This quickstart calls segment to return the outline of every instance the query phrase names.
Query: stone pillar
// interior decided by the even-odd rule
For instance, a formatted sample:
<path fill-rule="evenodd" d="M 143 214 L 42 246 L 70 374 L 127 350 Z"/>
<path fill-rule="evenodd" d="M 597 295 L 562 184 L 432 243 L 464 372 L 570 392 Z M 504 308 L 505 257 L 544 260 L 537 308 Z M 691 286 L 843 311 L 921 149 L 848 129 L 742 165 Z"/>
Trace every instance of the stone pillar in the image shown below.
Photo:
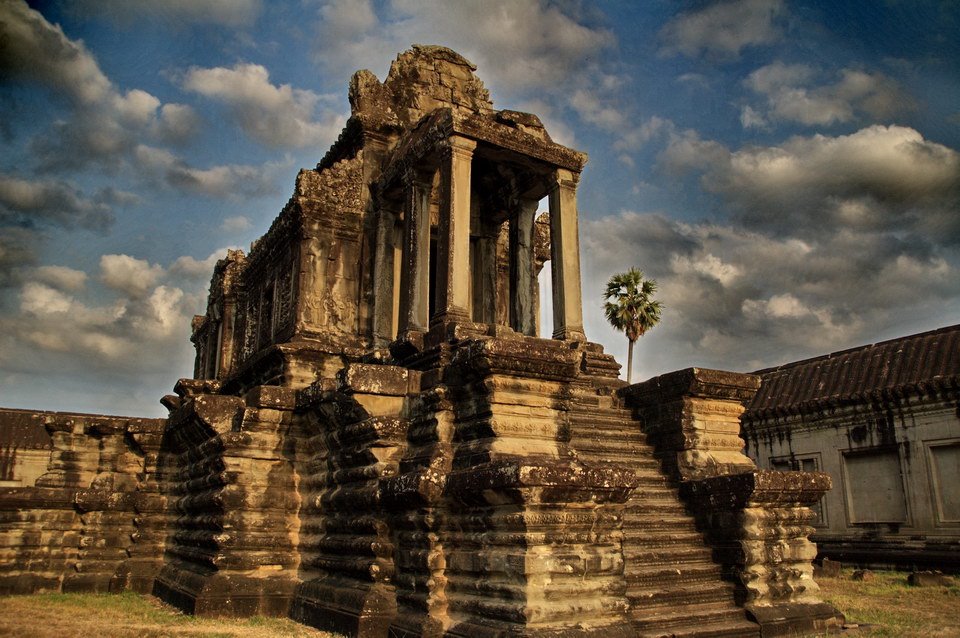
<path fill-rule="evenodd" d="M 509 249 L 510 267 L 510 307 L 511 327 L 519 333 L 530 336 L 537 336 L 536 297 L 537 280 L 534 267 L 534 220 L 538 204 L 536 200 L 520 199 L 510 221 Z"/>
<path fill-rule="evenodd" d="M 397 337 L 394 331 L 394 231 L 396 217 L 393 211 L 380 207 L 377 222 L 373 288 L 374 294 L 373 338 L 375 346 L 384 346 Z"/>
<path fill-rule="evenodd" d="M 216 378 L 221 379 L 229 375 L 233 367 L 234 349 L 234 337 L 237 308 L 236 294 L 232 293 L 224 296 L 222 321 L 219 328 L 218 343 L 218 361 L 216 367 Z"/>
<path fill-rule="evenodd" d="M 452 136 L 447 147 L 443 148 L 440 172 L 441 197 L 437 255 L 437 276 L 435 314 L 430 323 L 470 322 L 470 261 L 469 257 L 470 241 L 471 174 L 473 152 L 477 142 L 458 136 Z"/>
<path fill-rule="evenodd" d="M 404 267 L 401 273 L 401 319 L 399 328 L 401 333 L 412 331 L 424 332 L 428 326 L 430 263 L 429 255 L 430 243 L 430 220 L 429 205 L 432 186 L 430 176 L 412 169 L 404 176 L 404 211 L 405 219 L 403 252 Z"/>
<path fill-rule="evenodd" d="M 576 203 L 576 187 L 579 176 L 565 169 L 557 169 L 554 178 L 555 182 L 549 196 L 549 205 L 551 225 L 551 259 L 554 324 L 553 338 L 585 341 L 582 317 L 578 227 Z"/>

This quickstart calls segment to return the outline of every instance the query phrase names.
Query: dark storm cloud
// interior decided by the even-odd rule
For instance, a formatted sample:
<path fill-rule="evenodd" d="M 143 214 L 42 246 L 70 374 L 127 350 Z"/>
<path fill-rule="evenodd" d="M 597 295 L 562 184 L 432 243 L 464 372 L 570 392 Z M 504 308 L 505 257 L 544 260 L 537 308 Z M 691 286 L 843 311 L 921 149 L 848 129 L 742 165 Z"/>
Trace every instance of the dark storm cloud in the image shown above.
<path fill-rule="evenodd" d="M 0 227 L 18 226 L 23 228 L 54 227 L 67 228 L 81 228 L 103 232 L 114 222 L 113 205 L 130 203 L 136 199 L 134 195 L 107 188 L 90 197 L 68 183 L 51 179 L 31 180 L 0 174 Z"/>

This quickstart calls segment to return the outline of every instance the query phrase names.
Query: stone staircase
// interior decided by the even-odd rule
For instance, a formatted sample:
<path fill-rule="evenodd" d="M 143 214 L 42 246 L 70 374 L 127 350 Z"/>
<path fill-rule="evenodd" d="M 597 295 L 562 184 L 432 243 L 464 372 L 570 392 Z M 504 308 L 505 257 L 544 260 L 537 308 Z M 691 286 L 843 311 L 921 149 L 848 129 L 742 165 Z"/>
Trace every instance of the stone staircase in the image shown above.
<path fill-rule="evenodd" d="M 623 408 L 615 397 L 592 389 L 575 396 L 570 414 L 571 445 L 583 461 L 616 464 L 634 468 L 641 483 L 627 502 L 623 521 L 625 570 L 630 619 L 640 636 L 713 638 L 739 636 L 760 636 L 760 629 L 734 601 L 734 585 L 721 578 L 721 567 L 713 562 L 711 551 L 680 498 L 673 482 L 662 470 L 640 426 L 628 409 Z"/>

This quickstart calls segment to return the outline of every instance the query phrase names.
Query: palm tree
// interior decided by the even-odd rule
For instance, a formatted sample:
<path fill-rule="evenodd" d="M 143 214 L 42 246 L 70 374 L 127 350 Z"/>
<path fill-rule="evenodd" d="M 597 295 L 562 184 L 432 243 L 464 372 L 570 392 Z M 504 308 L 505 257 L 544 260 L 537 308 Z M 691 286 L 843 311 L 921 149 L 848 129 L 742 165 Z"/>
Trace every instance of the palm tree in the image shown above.
<path fill-rule="evenodd" d="M 607 319 L 614 328 L 625 333 L 629 343 L 627 380 L 632 384 L 632 365 L 634 344 L 638 338 L 657 325 L 661 318 L 662 303 L 651 298 L 657 289 L 656 280 L 645 280 L 642 271 L 636 268 L 632 268 L 626 272 L 613 275 L 608 282 L 605 294 L 604 312 Z"/>

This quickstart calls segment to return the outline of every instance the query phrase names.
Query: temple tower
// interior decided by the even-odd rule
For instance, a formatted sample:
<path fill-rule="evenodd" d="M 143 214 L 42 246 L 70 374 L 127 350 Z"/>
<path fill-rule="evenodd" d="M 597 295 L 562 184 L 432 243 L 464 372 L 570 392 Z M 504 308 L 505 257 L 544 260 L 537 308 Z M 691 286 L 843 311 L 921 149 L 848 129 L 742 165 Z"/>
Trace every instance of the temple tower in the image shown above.
<path fill-rule="evenodd" d="M 287 614 L 311 625 L 361 636 L 622 636 L 653 635 L 754 636 L 783 625 L 784 609 L 804 619 L 833 617 L 818 604 L 809 574 L 804 505 L 824 482 L 809 481 L 781 499 L 753 496 L 750 467 L 730 416 L 755 388 L 750 380 L 676 384 L 675 392 L 651 408 L 642 402 L 662 389 L 624 395 L 617 361 L 587 340 L 583 330 L 576 192 L 586 155 L 553 142 L 536 115 L 494 108 L 470 61 L 444 47 L 416 46 L 398 56 L 383 83 L 367 70 L 355 73 L 350 84 L 351 115 L 341 135 L 315 169 L 300 171 L 293 195 L 267 233 L 245 254 L 234 250 L 215 267 L 207 313 L 194 320 L 195 378 L 182 380 L 164 402 L 171 411 L 157 460 L 166 554 L 153 591 L 190 612 L 218 614 Z M 759 518 L 787 502 L 792 510 L 768 520 L 791 521 L 789 544 L 797 549 L 788 570 L 735 563 L 737 557 L 766 555 L 765 539 L 786 532 L 753 524 L 748 553 L 739 548 L 743 503 Z M 731 564 L 720 566 L 680 493 L 708 502 L 723 481 L 699 485 L 715 474 L 736 474 L 745 497 L 709 525 Z M 537 277 L 547 261 L 551 268 L 553 332 L 540 336 Z M 696 390 L 696 405 L 723 415 L 720 438 L 683 410 Z M 648 445 L 640 415 L 657 428 L 659 447 Z M 764 474 L 762 486 L 794 484 Z M 693 471 L 675 471 L 681 456 Z"/>

